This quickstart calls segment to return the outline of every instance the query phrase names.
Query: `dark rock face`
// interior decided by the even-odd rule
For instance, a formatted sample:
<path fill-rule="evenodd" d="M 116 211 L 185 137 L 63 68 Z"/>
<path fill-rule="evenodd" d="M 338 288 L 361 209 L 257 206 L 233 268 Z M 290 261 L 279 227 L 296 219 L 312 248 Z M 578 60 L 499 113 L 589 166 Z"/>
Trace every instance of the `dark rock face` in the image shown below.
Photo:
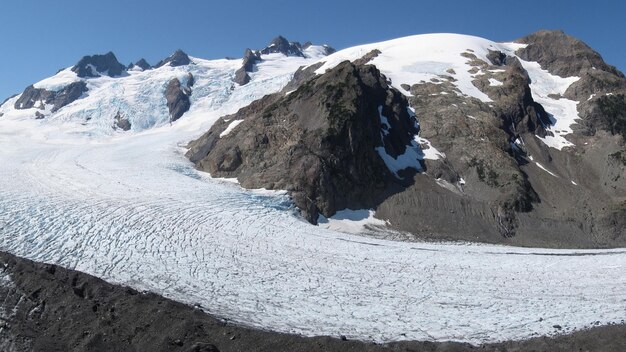
<path fill-rule="evenodd" d="M 292 78 L 288 84 L 283 88 L 282 93 L 293 92 L 303 84 L 310 80 L 316 76 L 315 71 L 321 67 L 325 63 L 321 62 L 307 67 L 299 67 L 294 74 Z"/>
<path fill-rule="evenodd" d="M 187 155 L 199 168 L 219 177 L 237 177 L 244 187 L 288 190 L 307 220 L 316 223 L 319 213 L 329 216 L 344 208 L 361 208 L 375 206 L 393 187 L 401 187 L 401 181 L 390 172 L 374 148 L 383 146 L 388 154 L 396 157 L 404 152 L 418 129 L 415 119 L 407 112 L 408 104 L 403 95 L 388 86 L 385 77 L 373 66 L 357 66 L 347 61 L 325 74 L 309 81 L 287 96 L 280 94 L 268 96 L 240 110 L 237 114 L 225 117 L 215 124 L 208 133 L 190 144 L 190 149 Z M 245 120 L 227 135 L 219 137 L 234 120 Z M 379 108 L 387 119 L 388 126 L 382 126 Z"/>
<path fill-rule="evenodd" d="M 125 66 L 120 63 L 112 52 L 102 55 L 84 56 L 72 69 L 72 71 L 76 72 L 78 76 L 82 78 L 92 77 L 100 77 L 101 73 L 112 77 L 119 76 L 126 70 Z"/>
<path fill-rule="evenodd" d="M 595 103 L 596 109 L 587 113 L 587 118 L 593 120 L 589 123 L 596 128 L 602 129 L 608 131 L 614 135 L 621 135 L 626 142 L 626 94 L 620 93 L 621 94 L 609 95 L 605 95 L 598 98 Z"/>
<path fill-rule="evenodd" d="M 505 65 L 506 63 L 506 58 L 507 58 L 505 54 L 499 51 L 497 51 L 489 50 L 487 56 L 487 57 L 490 61 L 492 65 L 499 66 Z"/>
<path fill-rule="evenodd" d="M 281 53 L 287 56 L 299 56 L 304 57 L 304 54 L 302 52 L 302 46 L 297 42 L 290 42 L 285 38 L 281 36 L 278 36 L 271 41 L 270 45 L 260 52 L 265 55 L 273 53 Z"/>
<path fill-rule="evenodd" d="M 131 129 L 131 124 L 128 118 L 123 117 L 119 111 L 115 116 L 114 121 L 114 128 L 118 128 L 124 131 L 127 131 Z"/>
<path fill-rule="evenodd" d="M 236 71 L 234 80 L 236 84 L 243 85 L 249 83 L 250 79 L 248 72 L 253 72 L 256 64 L 262 61 L 259 53 L 255 52 L 250 49 L 246 49 L 243 59 L 242 67 Z"/>
<path fill-rule="evenodd" d="M 521 49 L 515 53 L 524 60 L 539 62 L 543 68 L 548 70 L 552 74 L 564 77 L 579 76 L 581 71 L 594 68 L 612 73 L 619 76 L 624 77 L 616 68 L 605 63 L 602 59 L 600 55 L 583 42 L 560 31 L 539 31 L 516 41 L 529 45 L 525 48 Z"/>
<path fill-rule="evenodd" d="M 147 70 L 151 68 L 151 65 L 144 59 L 142 58 L 133 65 L 140 68 L 143 70 Z"/>
<path fill-rule="evenodd" d="M 184 113 L 188 111 L 191 105 L 190 101 L 191 89 L 190 87 L 193 85 L 193 76 L 189 72 L 188 86 L 182 86 L 180 81 L 175 78 L 170 81 L 166 89 L 165 96 L 170 114 L 170 122 L 177 121 Z"/>
<path fill-rule="evenodd" d="M 614 155 L 626 155 L 626 79 L 623 73 L 603 61 L 600 55 L 578 39 L 566 35 L 559 31 L 541 31 L 524 38 L 520 41 L 528 44 L 527 48 L 519 50 L 517 54 L 534 61 L 538 61 L 542 67 L 551 73 L 562 77 L 573 76 L 581 77 L 569 87 L 563 97 L 579 102 L 577 108 L 580 118 L 577 124 L 572 126 L 574 133 L 567 137 L 577 145 L 568 153 L 559 153 L 548 151 L 543 163 L 559 170 L 561 174 L 576 175 L 575 177 L 587 181 L 582 190 L 577 190 L 578 197 L 574 198 L 548 193 L 544 198 L 556 203 L 568 198 L 571 203 L 567 206 L 573 209 L 584 209 L 569 216 L 575 219 L 582 218 L 580 227 L 597 242 L 607 242 L 624 243 L 626 236 L 626 228 L 621 225 L 626 217 L 626 209 L 621 203 L 626 195 L 626 165 L 615 161 Z M 579 170 L 584 170 L 581 176 Z"/>
<path fill-rule="evenodd" d="M 498 78 L 505 84 L 493 88 L 489 83 L 490 74 L 478 75 L 474 84 L 495 101 L 491 104 L 486 104 L 474 98 L 459 96 L 452 72 L 433 83 L 416 84 L 406 88 L 412 95 L 410 103 L 419 119 L 422 137 L 426 138 L 441 151 L 445 152 L 446 157 L 436 160 L 425 160 L 426 174 L 416 175 L 413 184 L 404 191 L 391 196 L 380 205 L 377 211 L 381 218 L 388 219 L 397 229 L 433 238 L 459 238 L 499 243 L 514 238 L 521 224 L 517 214 L 531 211 L 540 199 L 524 172 L 520 168 L 520 164 L 525 163 L 523 153 L 512 147 L 514 142 L 521 134 L 544 135 L 547 115 L 541 106 L 533 101 L 529 86 L 529 78 L 517 60 L 511 59 L 503 60 L 497 52 L 493 59 L 505 69 Z M 465 56 L 478 69 L 490 69 L 489 65 L 469 53 Z"/>
<path fill-rule="evenodd" d="M 130 70 L 134 69 L 136 67 L 142 71 L 144 71 L 152 68 L 152 67 L 144 58 L 141 59 L 135 63 L 132 63 L 128 65 L 127 69 Z"/>
<path fill-rule="evenodd" d="M 192 62 L 186 53 L 179 49 L 179 50 L 175 51 L 172 55 L 156 64 L 154 68 L 158 68 L 165 65 L 169 65 L 173 67 L 188 65 Z"/>
<path fill-rule="evenodd" d="M 29 109 L 35 107 L 38 103 L 42 104 L 40 107 L 42 109 L 46 108 L 43 104 L 50 104 L 54 105 L 51 112 L 55 112 L 67 105 L 78 99 L 88 90 L 85 82 L 79 81 L 70 84 L 59 91 L 47 91 L 43 89 L 37 89 L 32 86 L 28 86 L 14 105 L 15 109 Z"/>

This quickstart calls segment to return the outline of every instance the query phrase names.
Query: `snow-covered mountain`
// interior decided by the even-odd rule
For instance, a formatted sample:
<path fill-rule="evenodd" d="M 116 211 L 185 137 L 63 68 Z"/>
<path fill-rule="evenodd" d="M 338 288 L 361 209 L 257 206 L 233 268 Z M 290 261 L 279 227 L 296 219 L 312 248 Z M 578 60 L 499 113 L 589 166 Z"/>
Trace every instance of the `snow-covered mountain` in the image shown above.
<path fill-rule="evenodd" d="M 83 271 L 113 281 L 203 307 L 219 316 L 254 327 L 310 335 L 330 334 L 377 341 L 414 339 L 484 342 L 555 333 L 555 324 L 570 329 L 623 320 L 626 254 L 620 249 L 566 250 L 560 247 L 614 247 L 625 245 L 624 113 L 626 85 L 624 76 L 583 43 L 560 32 L 542 31 L 508 44 L 456 34 L 420 35 L 335 51 L 326 46 L 303 45 L 278 38 L 263 50 L 246 50 L 243 59 L 205 60 L 177 52 L 153 67 L 140 60 L 129 68 L 118 63 L 113 54 L 87 56 L 71 67 L 32 85 L 0 107 L 0 248 L 14 254 Z M 534 249 L 463 243 L 415 243 L 424 238 L 558 248 Z"/>
<path fill-rule="evenodd" d="M 78 63 L 26 88 L 24 92 L 7 100 L 0 108 L 3 121 L 24 121 L 45 138 L 46 128 L 60 129 L 64 133 L 103 138 L 164 127 L 189 131 L 189 140 L 212 127 L 220 136 L 196 143 L 189 156 L 204 172 L 237 179 L 247 187 L 287 190 L 308 221 L 316 223 L 340 212 L 358 209 L 377 209 L 377 217 L 392 229 L 422 236 L 530 245 L 609 246 L 626 241 L 622 224 L 626 223 L 622 210 L 626 192 L 623 143 L 625 77 L 584 43 L 557 31 L 543 31 L 510 43 L 497 43 L 483 38 L 453 34 L 419 35 L 335 51 L 331 47 L 291 42 L 279 35 L 263 50 L 246 49 L 242 59 L 202 60 L 179 50 L 152 67 L 143 59 L 125 68 L 112 53 L 83 57 Z M 385 92 L 395 91 L 407 100 L 390 105 L 365 91 L 359 98 L 370 106 L 364 110 L 342 97 L 290 94 L 308 89 L 314 80 L 328 74 L 347 60 L 356 66 L 373 65 L 383 83 Z M 306 162 L 330 130 L 321 122 L 334 112 L 319 106 L 340 103 L 343 117 L 369 115 L 373 119 L 366 125 L 355 124 L 333 137 L 337 142 L 323 147 L 332 159 Z M 279 132 L 264 148 L 244 142 L 248 139 L 267 139 L 266 123 L 252 127 L 254 113 L 271 114 L 273 105 L 291 104 L 273 124 L 279 127 L 287 114 L 299 120 L 288 128 L 291 137 Z M 308 136 L 319 136 L 322 140 L 311 141 L 299 158 L 299 168 L 291 168 L 293 150 L 276 151 L 283 146 L 299 148 L 305 144 L 297 134 L 303 131 Z M 340 164 L 334 155 L 344 140 L 367 147 L 363 153 L 352 146 Z M 346 93 L 332 81 L 348 79 L 335 77 L 324 88 L 327 92 Z M 304 166 L 318 176 L 305 178 L 298 176 Z M 357 142 L 348 130 L 365 131 Z M 250 103 L 273 92 L 273 98 Z M 317 120 L 302 128 L 298 127 L 304 120 Z M 449 220 L 467 219 L 452 227 Z M 542 231 L 550 223 L 550 238 Z M 223 159 L 236 161 L 223 168 Z M 424 207 L 437 198 L 436 206 Z M 291 170 L 290 175 L 275 170 Z M 334 163 L 332 170 L 323 168 Z"/>
<path fill-rule="evenodd" d="M 41 119 L 42 124 L 64 125 L 73 132 L 87 133 L 96 136 L 109 136 L 126 129 L 136 132 L 165 125 L 178 119 L 188 111 L 192 115 L 220 109 L 228 113 L 266 94 L 282 89 L 299 66 L 311 64 L 333 50 L 327 46 L 291 44 L 280 36 L 266 48 L 255 53 L 256 61 L 249 66 L 250 86 L 244 88 L 235 82 L 235 76 L 238 69 L 242 68 L 242 60 L 236 59 L 206 60 L 189 56 L 180 49 L 153 67 L 143 59 L 127 67 L 119 63 L 113 53 L 102 55 L 85 56 L 74 66 L 61 70 L 55 75 L 35 83 L 22 93 L 6 101 L 0 108 L 3 119 Z M 288 43 L 287 47 L 282 47 L 283 42 Z"/>
<path fill-rule="evenodd" d="M 218 121 L 205 136 L 192 143 L 188 155 L 199 168 L 216 176 L 238 179 L 244 187 L 288 190 L 307 221 L 315 223 L 351 209 L 376 209 L 376 217 L 396 230 L 427 237 L 544 246 L 613 246 L 626 244 L 624 202 L 626 198 L 626 179 L 624 175 L 624 117 L 626 82 L 623 74 L 605 63 L 597 53 L 583 43 L 560 32 L 543 31 L 510 43 L 497 43 L 481 38 L 451 34 L 420 35 L 341 50 L 297 72 L 289 89 L 262 100 Z M 378 71 L 364 69 L 373 65 Z"/>

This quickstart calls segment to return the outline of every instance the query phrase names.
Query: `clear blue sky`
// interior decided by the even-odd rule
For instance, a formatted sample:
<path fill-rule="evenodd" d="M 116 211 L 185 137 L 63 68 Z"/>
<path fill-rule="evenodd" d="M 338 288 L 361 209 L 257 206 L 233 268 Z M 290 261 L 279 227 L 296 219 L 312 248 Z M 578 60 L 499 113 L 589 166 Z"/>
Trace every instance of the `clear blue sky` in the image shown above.
<path fill-rule="evenodd" d="M 204 58 L 241 57 L 246 47 L 262 48 L 279 33 L 291 40 L 326 43 L 338 49 L 360 44 L 420 33 L 449 32 L 475 35 L 498 41 L 510 41 L 540 29 L 560 29 L 583 40 L 603 55 L 607 62 L 626 72 L 626 2 L 620 0 L 570 1 L 533 0 L 519 1 L 429 1 L 407 0 L 372 1 L 368 0 L 352 1 L 330 0 L 300 1 L 226 0 L 220 1 L 176 0 L 119 0 L 97 1 L 75 0 L 10 0 L 0 4 L 0 32 L 2 36 L 0 63 L 0 103 L 5 97 L 22 91 L 27 85 L 54 74 L 58 69 L 72 65 L 85 55 L 113 51 L 124 65 L 143 57 L 153 64 L 180 47 L 190 55 Z"/>

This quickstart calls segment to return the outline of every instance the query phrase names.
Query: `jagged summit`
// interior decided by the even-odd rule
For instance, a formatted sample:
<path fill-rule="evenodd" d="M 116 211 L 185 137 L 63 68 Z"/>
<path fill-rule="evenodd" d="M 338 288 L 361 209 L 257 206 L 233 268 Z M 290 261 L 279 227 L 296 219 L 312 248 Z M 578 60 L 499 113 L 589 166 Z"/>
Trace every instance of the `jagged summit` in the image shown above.
<path fill-rule="evenodd" d="M 91 77 L 98 77 L 102 75 L 106 75 L 112 77 L 119 76 L 125 71 L 126 67 L 118 61 L 116 57 L 112 52 L 108 52 L 107 54 L 101 55 L 84 56 L 77 64 L 72 67 L 72 71 L 82 78 Z"/>
<path fill-rule="evenodd" d="M 270 43 L 265 49 L 261 50 L 261 53 L 265 55 L 273 53 L 281 53 L 287 56 L 299 56 L 304 57 L 302 50 L 303 48 L 299 42 L 290 42 L 284 37 L 279 35 L 279 36 L 273 39 Z"/>
<path fill-rule="evenodd" d="M 185 52 L 178 48 L 172 55 L 156 64 L 154 67 L 157 68 L 167 65 L 174 67 L 187 65 L 191 63 L 189 56 Z"/>
<path fill-rule="evenodd" d="M 128 70 L 132 70 L 132 69 L 145 71 L 146 70 L 147 70 L 153 67 L 143 58 L 141 58 L 141 59 L 134 63 L 132 63 L 128 66 Z"/>
<path fill-rule="evenodd" d="M 327 45 L 315 46 L 310 42 L 306 42 L 304 46 L 297 42 L 291 42 L 281 35 L 273 39 L 267 47 L 261 50 L 254 50 L 247 48 L 244 53 L 242 67 L 237 70 L 234 78 L 234 82 L 240 85 L 244 85 L 250 82 L 251 78 L 248 73 L 254 72 L 255 66 L 259 63 L 263 62 L 263 56 L 273 54 L 281 54 L 287 57 L 300 58 L 305 59 L 320 58 L 334 53 L 335 49 Z"/>

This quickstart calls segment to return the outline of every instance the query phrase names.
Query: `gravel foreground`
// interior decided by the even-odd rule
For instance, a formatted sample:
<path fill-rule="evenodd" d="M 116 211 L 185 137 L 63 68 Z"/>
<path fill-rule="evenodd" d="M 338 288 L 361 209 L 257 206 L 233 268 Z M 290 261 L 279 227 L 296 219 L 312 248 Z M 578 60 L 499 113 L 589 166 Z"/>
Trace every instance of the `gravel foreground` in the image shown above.
<path fill-rule="evenodd" d="M 52 265 L 41 264 L 0 252 L 0 351 L 12 352 L 33 351 L 161 351 L 207 352 L 228 351 L 465 351 L 626 351 L 626 324 L 597 327 L 554 337 L 540 337 L 524 341 L 513 341 L 477 346 L 459 343 L 401 342 L 383 345 L 342 339 L 341 336 L 312 338 L 257 330 L 234 325 L 205 313 L 200 309 L 181 304 L 151 293 L 142 293 L 126 287 L 111 284 L 86 274 Z"/>

